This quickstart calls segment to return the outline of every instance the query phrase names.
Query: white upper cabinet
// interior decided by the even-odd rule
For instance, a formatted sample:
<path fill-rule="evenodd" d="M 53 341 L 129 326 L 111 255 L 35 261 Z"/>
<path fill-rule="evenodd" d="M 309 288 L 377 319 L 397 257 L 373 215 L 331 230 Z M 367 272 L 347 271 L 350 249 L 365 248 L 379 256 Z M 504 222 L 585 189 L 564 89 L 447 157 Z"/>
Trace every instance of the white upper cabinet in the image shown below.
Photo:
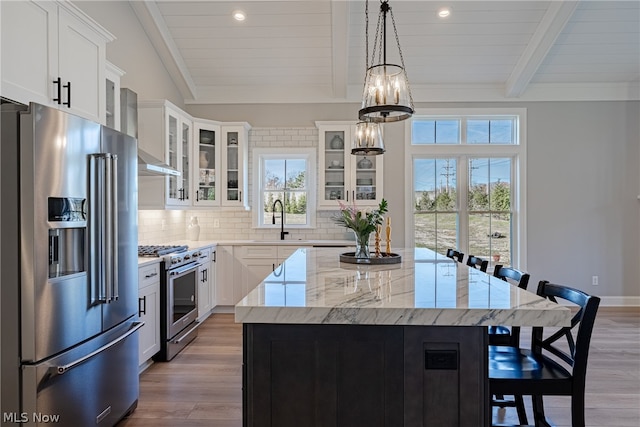
<path fill-rule="evenodd" d="M 170 166 L 180 172 L 181 176 L 139 176 L 139 207 L 143 209 L 161 209 L 174 206 L 190 206 L 192 197 L 190 183 L 191 173 L 191 160 L 193 128 L 193 120 L 187 113 L 168 101 L 141 101 L 138 106 L 139 128 L 139 147 L 165 162 Z"/>
<path fill-rule="evenodd" d="M 125 73 L 123 70 L 107 61 L 105 72 L 105 125 L 119 131 L 121 130 L 120 94 L 120 79 Z"/>
<path fill-rule="evenodd" d="M 250 126 L 246 123 L 220 123 L 208 120 L 194 119 L 194 141 L 192 155 L 195 160 L 193 181 L 195 198 L 192 198 L 193 206 L 216 206 L 248 208 L 247 192 L 248 188 L 248 133 Z"/>
<path fill-rule="evenodd" d="M 222 123 L 210 120 L 194 118 L 168 101 L 140 101 L 138 105 L 139 129 L 139 147 L 165 162 L 182 173 L 181 177 L 171 176 L 166 177 L 146 176 L 139 176 L 139 208 L 144 209 L 162 209 L 166 207 L 238 207 L 248 209 L 247 191 L 248 187 L 248 132 L 251 126 L 245 122 L 232 122 Z"/>
<path fill-rule="evenodd" d="M 190 160 L 191 152 L 192 130 L 192 121 L 190 117 L 184 114 L 179 110 L 173 110 L 167 107 L 166 111 L 167 129 L 166 141 L 167 143 L 165 159 L 170 166 L 181 172 L 181 176 L 169 176 L 167 180 L 166 199 L 167 205 L 172 205 L 189 206 L 191 194 L 190 184 L 191 164 Z"/>
<path fill-rule="evenodd" d="M 221 193 L 220 182 L 220 175 L 221 137 L 220 126 L 217 122 L 206 120 L 194 119 L 194 136 L 192 156 L 194 160 L 193 175 L 192 180 L 194 187 L 194 206 L 219 206 Z"/>
<path fill-rule="evenodd" d="M 222 139 L 222 157 L 221 167 L 222 193 L 221 202 L 222 206 L 241 207 L 245 209 L 249 209 L 248 198 L 248 132 L 250 128 L 249 123 L 224 123 L 221 127 Z"/>
<path fill-rule="evenodd" d="M 59 108 L 100 123 L 105 123 L 105 89 L 106 43 L 115 39 L 112 35 L 71 3 L 66 1 L 1 1 L 0 5 L 2 50 L 2 77 L 1 96 L 23 103 L 35 102 Z"/>
<path fill-rule="evenodd" d="M 319 178 L 318 207 L 328 209 L 337 209 L 339 200 L 351 203 L 355 200 L 357 206 L 378 206 L 383 196 L 383 155 L 373 156 L 351 155 L 352 139 L 355 132 L 355 123 L 347 122 L 316 122 L 319 132 Z"/>

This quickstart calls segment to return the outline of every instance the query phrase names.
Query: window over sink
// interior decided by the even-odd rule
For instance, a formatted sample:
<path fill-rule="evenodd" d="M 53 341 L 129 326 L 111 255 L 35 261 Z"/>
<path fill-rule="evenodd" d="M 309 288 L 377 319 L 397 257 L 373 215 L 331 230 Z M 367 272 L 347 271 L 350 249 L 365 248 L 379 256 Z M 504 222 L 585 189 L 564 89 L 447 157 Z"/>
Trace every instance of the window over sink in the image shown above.
<path fill-rule="evenodd" d="M 258 167 L 254 172 L 253 182 L 254 222 L 258 228 L 279 228 L 282 220 L 286 228 L 307 228 L 313 226 L 315 207 L 315 183 L 316 165 L 315 150 L 303 148 L 297 149 L 288 148 L 286 149 L 257 149 L 253 150 L 254 162 Z M 275 224 L 272 222 L 275 216 Z M 277 203 L 278 199 L 282 204 Z"/>

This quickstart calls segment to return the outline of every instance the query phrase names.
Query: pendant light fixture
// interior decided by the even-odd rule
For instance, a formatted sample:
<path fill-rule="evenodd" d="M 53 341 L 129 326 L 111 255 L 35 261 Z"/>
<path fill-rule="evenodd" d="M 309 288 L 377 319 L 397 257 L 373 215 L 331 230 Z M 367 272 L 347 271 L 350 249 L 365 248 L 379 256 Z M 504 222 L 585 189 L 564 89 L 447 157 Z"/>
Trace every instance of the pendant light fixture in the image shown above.
<path fill-rule="evenodd" d="M 385 150 L 382 135 L 380 124 L 375 122 L 365 122 L 361 121 L 356 124 L 355 136 L 353 142 L 351 154 L 356 155 L 376 155 L 383 154 Z"/>
<path fill-rule="evenodd" d="M 367 66 L 362 103 L 362 107 L 359 111 L 359 119 L 365 122 L 391 122 L 404 120 L 411 117 L 414 110 L 413 103 L 402 52 L 400 45 L 393 13 L 389 4 L 388 0 L 381 0 L 380 9 L 371 59 L 371 64 L 369 64 L 368 45 L 368 0 L 365 7 L 366 25 L 365 29 L 366 43 L 366 58 Z M 387 63 L 387 49 L 386 36 L 387 14 L 390 14 L 401 65 Z"/>

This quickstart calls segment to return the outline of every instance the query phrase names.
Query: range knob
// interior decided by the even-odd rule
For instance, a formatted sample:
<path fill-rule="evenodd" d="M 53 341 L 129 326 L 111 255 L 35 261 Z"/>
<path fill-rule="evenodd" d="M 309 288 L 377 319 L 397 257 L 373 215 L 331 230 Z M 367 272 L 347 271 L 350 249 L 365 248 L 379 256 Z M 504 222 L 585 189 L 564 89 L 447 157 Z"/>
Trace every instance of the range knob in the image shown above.
<path fill-rule="evenodd" d="M 194 253 L 192 254 L 194 258 L 196 258 L 200 257 L 201 253 L 198 251 L 194 251 L 196 252 L 192 252 Z"/>
<path fill-rule="evenodd" d="M 190 259 L 191 257 L 191 255 L 190 254 L 186 254 L 185 256 L 184 254 L 184 259 L 185 261 Z"/>
<path fill-rule="evenodd" d="M 180 262 L 181 261 L 179 257 L 173 257 L 171 260 L 171 264 L 176 264 Z"/>

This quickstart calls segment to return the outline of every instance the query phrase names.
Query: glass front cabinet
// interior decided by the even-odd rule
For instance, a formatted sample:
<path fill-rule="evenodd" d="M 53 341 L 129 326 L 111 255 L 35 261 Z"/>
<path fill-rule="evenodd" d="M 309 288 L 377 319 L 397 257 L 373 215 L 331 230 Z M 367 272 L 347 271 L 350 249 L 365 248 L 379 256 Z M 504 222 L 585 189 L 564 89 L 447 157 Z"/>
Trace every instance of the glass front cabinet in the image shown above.
<path fill-rule="evenodd" d="M 338 209 L 338 201 L 351 204 L 355 200 L 356 206 L 377 206 L 383 196 L 383 155 L 374 156 L 352 155 L 351 151 L 352 139 L 355 132 L 355 122 L 316 122 L 319 132 L 319 185 L 318 208 Z"/>
<path fill-rule="evenodd" d="M 138 143 L 140 148 L 161 160 L 180 172 L 180 176 L 139 176 L 139 207 L 143 209 L 162 209 L 167 206 L 190 206 L 192 197 L 190 184 L 193 128 L 192 117 L 168 101 L 140 101 L 138 105 Z"/>
<path fill-rule="evenodd" d="M 113 64 L 107 61 L 106 63 L 105 78 L 105 113 L 106 115 L 104 121 L 105 125 L 119 131 L 121 130 L 120 117 L 120 81 L 125 72 Z"/>
<path fill-rule="evenodd" d="M 221 189 L 220 188 L 220 149 L 221 145 L 220 140 L 220 126 L 217 122 L 202 120 L 194 120 L 194 150 L 191 157 L 196 160 L 193 168 L 195 172 L 193 178 L 195 198 L 193 201 L 194 206 L 218 206 L 220 202 Z"/>
<path fill-rule="evenodd" d="M 186 206 L 190 204 L 190 189 L 189 185 L 190 175 L 190 153 L 192 130 L 192 121 L 188 118 L 180 114 L 179 111 L 167 107 L 166 121 L 167 119 L 167 153 L 165 159 L 170 166 L 181 172 L 180 176 L 171 176 L 167 177 L 167 182 L 166 205 L 184 205 Z"/>
<path fill-rule="evenodd" d="M 222 182 L 221 191 L 221 205 L 224 206 L 249 208 L 248 203 L 248 133 L 250 128 L 249 123 L 225 123 L 221 124 L 221 171 L 220 178 Z"/>

